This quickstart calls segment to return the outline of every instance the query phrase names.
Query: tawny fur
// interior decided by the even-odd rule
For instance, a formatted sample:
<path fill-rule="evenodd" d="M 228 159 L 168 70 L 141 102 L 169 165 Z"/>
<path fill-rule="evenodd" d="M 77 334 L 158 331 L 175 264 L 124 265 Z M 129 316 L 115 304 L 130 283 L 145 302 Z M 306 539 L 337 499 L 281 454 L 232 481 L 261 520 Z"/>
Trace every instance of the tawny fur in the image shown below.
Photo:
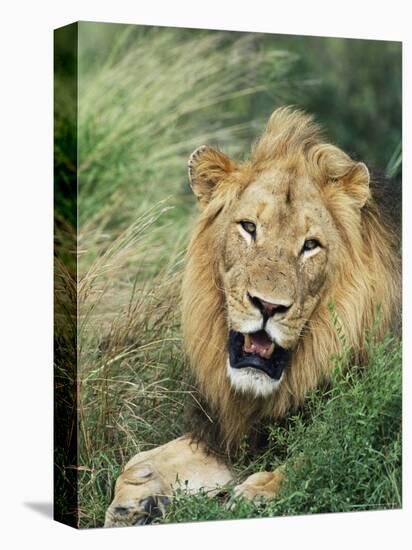
<path fill-rule="evenodd" d="M 200 203 L 203 208 L 196 222 L 189 247 L 182 291 L 183 331 L 186 352 L 200 390 L 218 417 L 227 449 L 236 447 L 252 425 L 261 418 L 278 419 L 284 417 L 289 410 L 300 405 L 309 391 L 330 375 L 333 365 L 331 355 L 342 353 L 342 342 L 338 335 L 329 306 L 333 302 L 342 332 L 353 352 L 355 361 L 364 359 L 365 335 L 372 325 L 379 303 L 382 313 L 378 333 L 385 333 L 398 313 L 400 279 L 395 236 L 384 223 L 367 186 L 359 183 L 368 177 L 365 165 L 353 161 L 337 147 L 324 142 L 318 126 L 305 113 L 284 108 L 274 112 L 261 139 L 253 148 L 250 160 L 237 165 L 215 150 L 203 150 L 191 170 L 194 183 L 204 182 Z M 293 360 L 276 392 L 267 398 L 253 398 L 234 391 L 230 384 L 226 371 L 228 328 L 227 313 L 220 266 L 225 243 L 221 222 L 247 186 L 264 172 L 275 174 L 280 167 L 290 173 L 305 173 L 320 191 L 323 203 L 331 214 L 342 243 L 339 263 L 329 266 L 328 279 L 330 283 L 307 323 L 307 328 L 293 354 Z"/>

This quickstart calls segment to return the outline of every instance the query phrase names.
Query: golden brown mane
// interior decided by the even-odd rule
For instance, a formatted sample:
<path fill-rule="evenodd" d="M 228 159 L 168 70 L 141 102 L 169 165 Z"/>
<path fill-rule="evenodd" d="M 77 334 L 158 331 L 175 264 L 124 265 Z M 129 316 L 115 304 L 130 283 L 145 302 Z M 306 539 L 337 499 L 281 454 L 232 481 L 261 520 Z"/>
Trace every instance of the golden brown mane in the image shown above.
<path fill-rule="evenodd" d="M 323 190 L 324 200 L 343 238 L 344 245 L 341 261 L 334 276 L 334 288 L 323 299 L 309 321 L 307 329 L 294 353 L 293 362 L 278 390 L 268 398 L 250 398 L 233 390 L 228 380 L 225 367 L 228 330 L 226 319 L 225 300 L 219 275 L 218 260 L 222 245 L 216 230 L 216 220 L 226 215 L 226 210 L 238 195 L 235 186 L 226 191 L 218 188 L 210 201 L 198 217 L 189 246 L 182 290 L 183 306 L 183 332 L 186 351 L 199 389 L 209 404 L 222 431 L 227 447 L 236 446 L 254 423 L 263 418 L 282 418 L 291 407 L 300 406 L 308 391 L 329 375 L 333 366 L 330 355 L 342 352 L 342 342 L 338 335 L 329 306 L 333 302 L 340 327 L 348 345 L 353 349 L 355 360 L 363 359 L 365 334 L 371 327 L 379 304 L 383 318 L 379 326 L 380 333 L 386 332 L 398 312 L 400 279 L 395 236 L 384 222 L 372 196 L 354 188 L 352 195 L 343 192 L 343 181 L 354 164 L 348 156 L 335 146 L 323 142 L 319 128 L 308 115 L 285 108 L 274 112 L 264 133 L 252 152 L 251 160 L 240 166 L 250 182 L 250 175 L 271 167 L 279 158 L 292 164 L 298 157 L 304 157 L 307 169 L 313 179 Z M 354 213 L 353 201 L 360 203 L 359 214 Z"/>

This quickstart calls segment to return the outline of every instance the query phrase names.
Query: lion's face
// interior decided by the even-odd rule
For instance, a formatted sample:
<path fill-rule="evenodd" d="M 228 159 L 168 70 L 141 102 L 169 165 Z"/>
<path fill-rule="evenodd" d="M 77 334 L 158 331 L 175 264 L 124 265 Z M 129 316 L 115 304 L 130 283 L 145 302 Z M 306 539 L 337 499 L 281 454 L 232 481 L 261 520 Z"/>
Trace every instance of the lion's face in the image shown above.
<path fill-rule="evenodd" d="M 227 213 L 226 222 L 221 228 L 224 243 L 220 265 L 221 278 L 226 299 L 228 327 L 230 331 L 228 370 L 232 383 L 237 387 L 246 389 L 251 385 L 255 391 L 263 394 L 273 391 L 282 378 L 284 369 L 298 344 L 305 327 L 320 299 L 331 267 L 329 263 L 330 243 L 336 241 L 336 231 L 330 214 L 322 202 L 320 191 L 304 172 L 299 175 L 283 170 L 262 173 L 244 189 Z"/>
<path fill-rule="evenodd" d="M 213 232 L 214 253 L 219 275 L 218 285 L 224 293 L 227 336 L 227 354 L 226 369 L 232 386 L 239 391 L 265 397 L 271 395 L 280 384 L 310 324 L 310 320 L 337 274 L 340 258 L 339 251 L 344 248 L 343 236 L 336 223 L 337 214 L 333 210 L 333 197 L 339 197 L 338 205 L 346 204 L 354 221 L 368 196 L 368 173 L 365 165 L 353 163 L 343 152 L 334 147 L 318 148 L 310 160 L 301 150 L 299 154 L 281 156 L 258 166 L 248 162 L 238 166 L 220 152 L 206 146 L 195 151 L 189 162 L 189 172 L 192 188 L 203 207 L 208 229 Z"/>

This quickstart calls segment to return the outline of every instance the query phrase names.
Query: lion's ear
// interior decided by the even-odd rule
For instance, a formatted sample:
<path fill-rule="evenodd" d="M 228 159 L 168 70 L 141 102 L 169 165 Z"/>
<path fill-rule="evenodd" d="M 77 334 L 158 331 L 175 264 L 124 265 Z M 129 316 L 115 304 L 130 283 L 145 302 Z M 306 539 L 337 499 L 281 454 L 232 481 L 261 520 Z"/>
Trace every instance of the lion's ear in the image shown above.
<path fill-rule="evenodd" d="M 346 191 L 354 201 L 359 208 L 363 208 L 370 196 L 370 175 L 367 167 L 363 162 L 359 162 L 354 164 L 354 165 L 350 170 L 343 178 L 342 183 Z"/>
<path fill-rule="evenodd" d="M 321 173 L 327 182 L 335 187 L 342 188 L 350 198 L 356 207 L 362 208 L 370 197 L 370 191 L 369 184 L 370 180 L 369 171 L 365 164 L 361 162 L 355 162 L 349 156 L 336 146 L 326 144 L 322 144 L 313 151 L 312 159 L 314 163 L 321 171 Z"/>
<path fill-rule="evenodd" d="M 209 146 L 204 145 L 197 148 L 191 155 L 188 162 L 188 172 L 190 185 L 201 206 L 206 206 L 209 202 L 212 196 L 214 190 L 220 181 L 234 170 L 236 166 L 234 162 L 221 152 Z"/>

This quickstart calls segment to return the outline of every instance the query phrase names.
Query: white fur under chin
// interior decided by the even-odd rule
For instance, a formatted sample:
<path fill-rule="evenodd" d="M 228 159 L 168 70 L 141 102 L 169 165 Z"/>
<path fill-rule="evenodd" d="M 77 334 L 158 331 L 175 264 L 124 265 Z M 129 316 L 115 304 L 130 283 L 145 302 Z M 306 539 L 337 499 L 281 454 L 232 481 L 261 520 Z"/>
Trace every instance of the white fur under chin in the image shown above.
<path fill-rule="evenodd" d="M 279 386 L 283 377 L 283 372 L 279 380 L 274 380 L 264 373 L 252 367 L 247 367 L 240 369 L 235 369 L 231 367 L 228 358 L 227 365 L 227 373 L 233 388 L 237 391 L 247 394 L 265 398 L 271 396 Z"/>

